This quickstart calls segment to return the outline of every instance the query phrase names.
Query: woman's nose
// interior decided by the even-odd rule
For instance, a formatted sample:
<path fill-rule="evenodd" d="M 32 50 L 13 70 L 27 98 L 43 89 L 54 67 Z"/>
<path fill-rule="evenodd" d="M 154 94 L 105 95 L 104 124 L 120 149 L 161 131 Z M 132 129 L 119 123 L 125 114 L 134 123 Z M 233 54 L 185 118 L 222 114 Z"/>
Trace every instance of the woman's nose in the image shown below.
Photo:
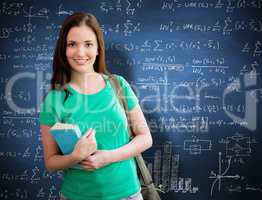
<path fill-rule="evenodd" d="M 76 51 L 77 55 L 82 56 L 84 56 L 86 52 L 85 47 L 83 45 L 79 45 L 77 49 L 77 53 Z"/>

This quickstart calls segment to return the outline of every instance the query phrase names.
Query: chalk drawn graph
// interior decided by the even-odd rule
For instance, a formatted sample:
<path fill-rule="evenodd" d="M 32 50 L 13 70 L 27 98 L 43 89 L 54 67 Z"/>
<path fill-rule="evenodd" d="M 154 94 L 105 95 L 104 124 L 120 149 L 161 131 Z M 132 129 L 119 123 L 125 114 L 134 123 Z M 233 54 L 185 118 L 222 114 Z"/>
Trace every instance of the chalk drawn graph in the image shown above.
<path fill-rule="evenodd" d="M 210 179 L 214 179 L 211 188 L 210 195 L 212 196 L 214 192 L 214 188 L 217 182 L 218 184 L 218 190 L 220 193 L 221 189 L 221 185 L 222 179 L 238 179 L 241 177 L 238 174 L 234 175 L 227 175 L 228 172 L 230 168 L 231 164 L 231 158 L 233 157 L 229 157 L 226 169 L 222 172 L 222 165 L 221 158 L 222 154 L 223 153 L 219 152 L 219 169 L 218 173 L 216 173 L 213 171 L 210 172 L 210 176 L 209 177 Z"/>

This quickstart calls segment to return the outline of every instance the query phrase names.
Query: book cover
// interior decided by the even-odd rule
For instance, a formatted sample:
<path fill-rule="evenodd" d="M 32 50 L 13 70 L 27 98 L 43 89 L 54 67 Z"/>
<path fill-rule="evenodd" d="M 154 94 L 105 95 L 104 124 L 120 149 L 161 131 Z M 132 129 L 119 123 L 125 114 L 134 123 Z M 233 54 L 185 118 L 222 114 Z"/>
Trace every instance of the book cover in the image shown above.
<path fill-rule="evenodd" d="M 50 131 L 50 135 L 51 134 L 58 145 L 60 149 L 64 155 L 67 155 L 73 152 L 75 146 L 81 136 L 81 132 L 78 126 L 73 124 L 60 123 L 56 123 L 55 125 L 51 127 Z M 74 168 L 80 169 L 82 168 L 78 165 L 76 165 L 71 168 Z"/>

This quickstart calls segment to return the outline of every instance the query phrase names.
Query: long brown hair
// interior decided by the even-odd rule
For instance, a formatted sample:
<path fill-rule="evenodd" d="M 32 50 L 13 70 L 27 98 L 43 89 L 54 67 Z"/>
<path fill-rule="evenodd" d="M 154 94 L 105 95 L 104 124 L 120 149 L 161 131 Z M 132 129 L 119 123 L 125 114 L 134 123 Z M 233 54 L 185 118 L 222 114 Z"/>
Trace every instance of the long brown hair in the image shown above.
<path fill-rule="evenodd" d="M 62 89 L 65 84 L 71 80 L 71 68 L 67 60 L 66 55 L 66 49 L 67 41 L 66 41 L 68 33 L 72 27 L 76 27 L 78 26 L 85 25 L 91 28 L 94 32 L 96 34 L 98 46 L 98 55 L 95 61 L 94 66 L 94 70 L 99 73 L 108 74 L 106 69 L 105 52 L 105 46 L 104 41 L 103 34 L 101 30 L 100 25 L 95 16 L 89 13 L 80 12 L 76 12 L 65 19 L 61 29 L 60 30 L 59 37 L 56 44 L 53 60 L 53 74 L 51 80 L 51 89 Z"/>

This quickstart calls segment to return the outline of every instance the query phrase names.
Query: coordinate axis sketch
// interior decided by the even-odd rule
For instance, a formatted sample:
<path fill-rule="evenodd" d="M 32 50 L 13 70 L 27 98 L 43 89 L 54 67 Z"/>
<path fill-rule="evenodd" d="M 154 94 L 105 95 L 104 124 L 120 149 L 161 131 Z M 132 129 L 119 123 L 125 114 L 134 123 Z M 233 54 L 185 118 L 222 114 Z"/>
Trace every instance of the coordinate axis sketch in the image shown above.
<path fill-rule="evenodd" d="M 219 152 L 219 169 L 218 173 L 216 173 L 213 171 L 210 172 L 210 174 L 209 178 L 214 179 L 213 183 L 212 184 L 210 193 L 211 197 L 213 195 L 213 191 L 216 183 L 218 183 L 218 190 L 220 193 L 221 189 L 221 185 L 222 179 L 238 179 L 241 177 L 238 174 L 234 175 L 226 175 L 230 168 L 231 162 L 231 158 L 233 157 L 229 157 L 226 169 L 225 169 L 223 173 L 222 170 L 222 165 L 221 158 L 222 154 L 223 153 Z"/>

